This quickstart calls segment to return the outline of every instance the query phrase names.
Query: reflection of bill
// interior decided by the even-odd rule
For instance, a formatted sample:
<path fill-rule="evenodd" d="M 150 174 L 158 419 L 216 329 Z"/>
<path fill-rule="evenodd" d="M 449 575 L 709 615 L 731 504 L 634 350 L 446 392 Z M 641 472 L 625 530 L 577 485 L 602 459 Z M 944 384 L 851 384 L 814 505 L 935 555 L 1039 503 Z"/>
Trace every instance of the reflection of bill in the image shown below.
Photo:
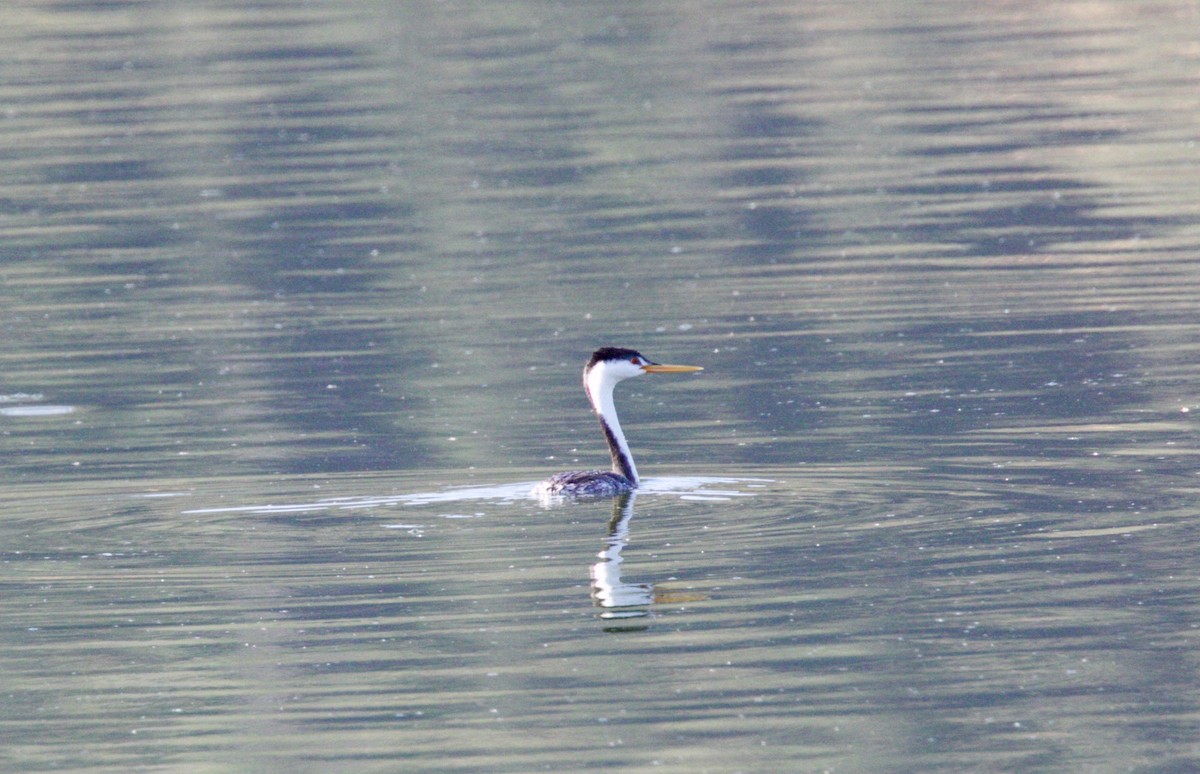
<path fill-rule="evenodd" d="M 649 614 L 649 605 L 658 602 L 683 602 L 704 599 L 706 595 L 693 592 L 658 590 L 651 584 L 626 583 L 621 580 L 622 550 L 628 542 L 630 524 L 636 495 L 631 492 L 617 497 L 613 502 L 613 510 L 604 547 L 598 554 L 599 561 L 590 566 L 592 594 L 595 605 L 605 609 L 599 616 L 605 619 L 645 617 Z"/>

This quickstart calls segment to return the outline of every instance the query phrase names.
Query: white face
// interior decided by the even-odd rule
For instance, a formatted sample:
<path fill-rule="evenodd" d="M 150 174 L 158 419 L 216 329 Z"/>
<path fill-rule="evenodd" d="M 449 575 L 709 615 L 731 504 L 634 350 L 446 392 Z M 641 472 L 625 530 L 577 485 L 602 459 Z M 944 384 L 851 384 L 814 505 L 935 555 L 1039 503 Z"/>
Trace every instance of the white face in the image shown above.
<path fill-rule="evenodd" d="M 645 372 L 642 367 L 644 360 L 638 360 L 637 364 L 629 360 L 621 360 L 605 361 L 596 367 L 604 370 L 605 378 L 615 383 L 628 378 L 641 375 Z"/>
<path fill-rule="evenodd" d="M 598 363 L 588 372 L 586 383 L 588 394 L 597 410 L 601 413 L 611 412 L 612 390 L 619 381 L 646 373 L 642 367 L 628 360 L 611 360 Z"/>

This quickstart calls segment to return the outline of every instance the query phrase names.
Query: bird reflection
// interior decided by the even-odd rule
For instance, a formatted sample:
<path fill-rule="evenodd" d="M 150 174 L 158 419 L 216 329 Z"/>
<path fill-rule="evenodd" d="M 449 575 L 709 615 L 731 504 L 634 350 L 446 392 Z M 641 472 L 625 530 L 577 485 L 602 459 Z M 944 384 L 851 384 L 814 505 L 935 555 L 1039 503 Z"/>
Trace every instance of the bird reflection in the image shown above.
<path fill-rule="evenodd" d="M 605 608 L 600 617 L 607 619 L 645 617 L 649 612 L 648 607 L 653 601 L 653 586 L 649 584 L 635 584 L 625 583 L 621 581 L 622 550 L 628 542 L 629 524 L 632 518 L 635 494 L 628 491 L 613 500 L 612 513 L 604 546 L 597 556 L 600 560 L 591 566 L 592 597 L 597 607 Z"/>
<path fill-rule="evenodd" d="M 629 526 L 633 515 L 636 492 L 627 492 L 615 498 L 612 505 L 612 512 L 603 548 L 597 555 L 599 560 L 591 566 L 591 595 L 596 606 L 604 609 L 600 614 L 601 619 L 630 619 L 647 617 L 650 613 L 649 606 L 656 602 L 682 602 L 708 598 L 704 593 L 670 592 L 656 590 L 653 584 L 627 583 L 621 580 L 622 560 L 621 552 L 629 540 Z"/>

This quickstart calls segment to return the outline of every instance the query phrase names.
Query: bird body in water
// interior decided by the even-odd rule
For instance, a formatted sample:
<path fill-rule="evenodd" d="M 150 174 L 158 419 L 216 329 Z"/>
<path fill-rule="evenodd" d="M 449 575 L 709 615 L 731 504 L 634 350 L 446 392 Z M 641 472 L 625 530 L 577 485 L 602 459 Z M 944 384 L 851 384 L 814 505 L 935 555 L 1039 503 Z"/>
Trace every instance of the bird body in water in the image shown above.
<path fill-rule="evenodd" d="M 647 373 L 681 373 L 703 370 L 696 366 L 655 364 L 635 350 L 612 347 L 604 347 L 594 352 L 584 369 L 583 380 L 586 393 L 603 430 L 612 460 L 612 470 L 570 471 L 556 474 L 542 482 L 533 490 L 533 494 L 570 497 L 587 496 L 613 496 L 636 489 L 638 482 L 637 470 L 617 416 L 613 400 L 613 390 L 617 383 L 625 379 Z"/>

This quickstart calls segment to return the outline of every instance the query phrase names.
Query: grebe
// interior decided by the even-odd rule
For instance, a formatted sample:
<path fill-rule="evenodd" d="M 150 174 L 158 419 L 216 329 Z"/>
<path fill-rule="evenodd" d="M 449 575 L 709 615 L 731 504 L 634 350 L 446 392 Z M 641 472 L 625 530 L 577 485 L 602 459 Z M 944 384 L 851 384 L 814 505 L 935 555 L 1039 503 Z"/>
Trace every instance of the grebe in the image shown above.
<path fill-rule="evenodd" d="M 635 350 L 611 347 L 605 347 L 595 351 L 583 371 L 584 387 L 604 433 L 612 459 L 612 471 L 570 471 L 556 474 L 537 485 L 532 492 L 536 495 L 583 496 L 613 496 L 634 490 L 638 484 L 636 467 L 620 425 L 613 401 L 613 391 L 616 384 L 622 380 L 646 373 L 678 373 L 700 371 L 702 367 L 682 365 L 668 365 L 653 363 Z"/>

